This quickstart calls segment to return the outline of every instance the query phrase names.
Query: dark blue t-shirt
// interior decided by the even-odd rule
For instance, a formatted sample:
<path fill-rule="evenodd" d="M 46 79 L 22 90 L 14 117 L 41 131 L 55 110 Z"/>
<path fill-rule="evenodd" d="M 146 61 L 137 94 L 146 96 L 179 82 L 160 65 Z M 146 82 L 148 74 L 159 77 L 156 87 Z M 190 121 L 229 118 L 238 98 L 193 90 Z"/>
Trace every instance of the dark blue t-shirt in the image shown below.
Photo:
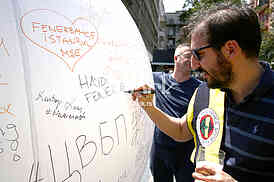
<path fill-rule="evenodd" d="M 156 95 L 156 106 L 161 110 L 169 115 L 177 118 L 181 118 L 187 111 L 188 104 L 195 90 L 201 82 L 198 80 L 192 77 L 189 80 L 179 83 L 173 78 L 171 74 L 164 73 L 160 72 L 154 72 L 153 76 L 155 87 Z M 156 126 L 155 129 L 153 140 L 155 143 L 161 145 L 165 147 L 175 147 L 185 145 L 187 145 L 187 143 L 191 143 L 191 147 L 194 146 L 192 142 L 177 142 L 167 135 L 161 131 Z"/>
<path fill-rule="evenodd" d="M 252 93 L 248 96 L 239 104 L 234 103 L 229 90 L 226 91 L 226 99 L 225 120 L 226 128 L 223 135 L 224 135 L 222 142 L 222 149 L 226 151 L 226 157 L 224 170 L 233 177 L 240 182 L 259 181 L 274 181 L 274 73 L 268 65 L 263 65 L 265 70 L 258 85 Z"/>

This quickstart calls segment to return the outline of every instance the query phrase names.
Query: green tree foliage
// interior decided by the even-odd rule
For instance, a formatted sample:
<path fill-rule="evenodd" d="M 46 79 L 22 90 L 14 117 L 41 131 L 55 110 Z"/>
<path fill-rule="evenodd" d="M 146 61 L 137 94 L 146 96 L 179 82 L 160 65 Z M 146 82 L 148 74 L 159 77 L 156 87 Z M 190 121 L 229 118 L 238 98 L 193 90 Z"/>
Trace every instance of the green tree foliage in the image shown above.
<path fill-rule="evenodd" d="M 274 32 L 263 32 L 262 36 L 263 38 L 260 52 L 259 59 L 267 61 L 271 64 L 272 63 L 274 63 Z M 273 69 L 273 64 L 272 67 Z"/>
<path fill-rule="evenodd" d="M 200 16 L 205 16 L 204 11 L 205 10 L 209 8 L 219 8 L 217 7 L 221 5 L 232 6 L 239 6 L 246 5 L 246 2 L 242 0 L 186 0 L 183 6 L 183 11 L 180 17 L 181 21 L 184 25 L 185 26 L 181 28 L 181 30 L 189 33 L 195 23 L 195 20 Z M 270 31 L 266 32 L 267 31 L 262 31 L 262 39 L 263 37 L 259 59 L 267 61 L 274 64 L 274 31 Z M 259 7 L 255 8 L 258 10 Z M 274 25 L 271 26 L 274 27 Z M 186 35 L 186 33 L 183 34 Z M 274 1 L 273 4 L 274 6 Z"/>
<path fill-rule="evenodd" d="M 184 11 L 183 12 L 181 16 L 181 17 L 182 20 L 186 20 L 190 18 L 190 17 L 194 15 L 194 17 L 197 13 L 201 13 L 204 10 L 212 7 L 216 7 L 220 5 L 221 4 L 229 6 L 232 5 L 237 5 L 242 4 L 242 1 L 240 0 L 185 0 L 185 2 L 183 6 Z"/>
<path fill-rule="evenodd" d="M 193 27 L 196 23 L 200 16 L 206 16 L 206 13 L 208 9 L 218 9 L 223 6 L 227 6 L 229 7 L 233 5 L 233 6 L 237 6 L 242 4 L 241 0 L 186 0 L 183 6 L 183 10 L 180 16 L 181 23 L 182 21 L 184 25 L 181 29 L 182 33 L 183 31 L 182 35 L 188 35 L 186 38 L 189 40 L 189 33 Z"/>

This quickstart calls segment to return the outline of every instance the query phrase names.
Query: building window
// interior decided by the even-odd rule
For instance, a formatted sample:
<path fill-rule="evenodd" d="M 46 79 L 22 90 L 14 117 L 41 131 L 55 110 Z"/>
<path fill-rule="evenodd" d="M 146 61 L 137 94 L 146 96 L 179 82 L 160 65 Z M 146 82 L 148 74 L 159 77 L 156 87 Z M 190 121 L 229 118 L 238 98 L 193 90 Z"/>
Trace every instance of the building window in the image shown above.
<path fill-rule="evenodd" d="M 174 48 L 175 46 L 175 40 L 173 39 L 169 39 L 168 42 L 168 48 Z"/>
<path fill-rule="evenodd" d="M 169 27 L 168 30 L 168 35 L 171 36 L 175 36 L 175 27 Z"/>
<path fill-rule="evenodd" d="M 174 24 L 174 19 L 172 18 L 171 17 L 168 21 L 169 24 Z"/>

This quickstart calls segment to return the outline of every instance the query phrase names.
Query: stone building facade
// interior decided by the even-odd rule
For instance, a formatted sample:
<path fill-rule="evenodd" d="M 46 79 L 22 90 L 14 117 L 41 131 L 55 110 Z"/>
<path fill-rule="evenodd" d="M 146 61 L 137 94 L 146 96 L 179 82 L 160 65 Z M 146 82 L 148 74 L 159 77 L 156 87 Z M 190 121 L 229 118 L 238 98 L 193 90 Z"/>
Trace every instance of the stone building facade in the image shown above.
<path fill-rule="evenodd" d="M 149 54 L 151 58 L 152 71 L 161 71 L 173 68 L 174 64 L 173 58 L 174 50 L 179 43 L 181 43 L 181 33 L 180 28 L 182 25 L 180 19 L 181 12 L 179 11 L 174 12 L 170 13 L 165 13 L 165 9 L 163 4 L 163 0 L 122 0 L 122 1 L 134 20 L 141 34 Z"/>
<path fill-rule="evenodd" d="M 157 49 L 154 49 L 153 55 L 152 68 L 153 71 L 168 71 L 173 70 L 174 66 L 174 55 L 175 49 L 180 43 L 184 42 L 183 37 L 181 30 L 182 22 L 180 19 L 181 11 L 177 11 L 175 12 L 165 13 L 163 17 L 161 15 L 160 24 L 159 41 L 159 45 Z"/>
<path fill-rule="evenodd" d="M 182 42 L 181 32 L 180 29 L 182 25 L 182 23 L 180 19 L 181 11 L 177 11 L 173 13 L 166 13 L 166 29 L 168 42 L 167 43 L 167 47 L 168 49 L 172 49 L 176 48 L 177 45 Z"/>
<path fill-rule="evenodd" d="M 148 51 L 148 52 L 152 59 L 152 56 L 153 50 L 158 47 L 158 37 L 160 18 L 160 4 L 163 4 L 161 0 L 122 0 L 122 1 L 128 10 L 135 22 L 142 36 L 144 42 Z"/>

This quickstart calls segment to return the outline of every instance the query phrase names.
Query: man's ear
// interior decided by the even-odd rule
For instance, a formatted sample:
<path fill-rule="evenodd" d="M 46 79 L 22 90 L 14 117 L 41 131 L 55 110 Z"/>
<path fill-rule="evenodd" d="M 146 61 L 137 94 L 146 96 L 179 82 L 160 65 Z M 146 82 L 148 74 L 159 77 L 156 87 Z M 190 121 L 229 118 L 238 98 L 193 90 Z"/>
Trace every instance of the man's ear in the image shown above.
<path fill-rule="evenodd" d="M 240 47 L 239 46 L 237 42 L 237 41 L 234 40 L 230 40 L 226 42 L 224 46 L 223 46 L 221 50 L 226 59 L 231 59 L 239 54 Z"/>

